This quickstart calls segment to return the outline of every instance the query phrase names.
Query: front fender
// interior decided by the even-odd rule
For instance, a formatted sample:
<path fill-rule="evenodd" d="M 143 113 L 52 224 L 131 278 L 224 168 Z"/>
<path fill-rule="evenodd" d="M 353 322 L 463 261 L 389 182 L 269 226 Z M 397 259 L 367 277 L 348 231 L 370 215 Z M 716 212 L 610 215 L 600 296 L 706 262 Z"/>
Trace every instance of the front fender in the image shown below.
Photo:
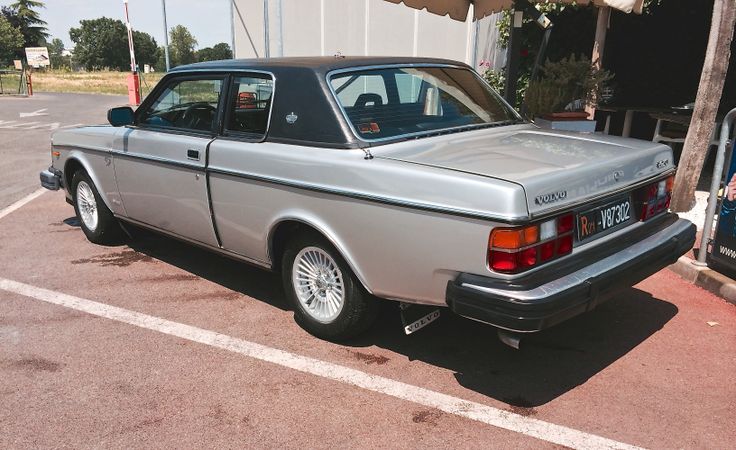
<path fill-rule="evenodd" d="M 72 188 L 71 183 L 73 175 L 70 171 L 76 167 L 80 167 L 85 170 L 97 188 L 100 196 L 105 204 L 113 213 L 125 215 L 122 203 L 118 193 L 115 178 L 112 156 L 110 152 L 89 152 L 78 149 L 68 149 L 68 155 L 65 159 L 63 169 L 64 177 L 67 182 L 67 198 L 73 200 Z"/>

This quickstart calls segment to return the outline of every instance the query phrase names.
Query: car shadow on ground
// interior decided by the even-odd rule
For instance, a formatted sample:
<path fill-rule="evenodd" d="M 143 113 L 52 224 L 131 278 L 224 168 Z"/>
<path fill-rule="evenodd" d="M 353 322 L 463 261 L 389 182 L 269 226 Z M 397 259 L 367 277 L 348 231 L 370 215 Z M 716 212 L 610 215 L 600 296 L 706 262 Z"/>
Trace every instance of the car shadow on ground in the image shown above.
<path fill-rule="evenodd" d="M 126 224 L 127 231 L 131 233 L 132 239 L 128 239 L 126 243 L 132 250 L 159 260 L 210 281 L 218 284 L 227 289 L 241 293 L 259 300 L 282 310 L 290 309 L 284 296 L 279 275 L 212 252 L 153 232 Z"/>
<path fill-rule="evenodd" d="M 495 328 L 457 316 L 444 309 L 438 321 L 409 336 L 404 336 L 398 308 L 386 308 L 375 327 L 362 337 L 348 344 L 356 346 L 375 345 L 403 355 L 412 360 L 418 360 L 453 371 L 459 384 L 469 389 L 522 409 L 540 406 L 579 386 L 629 352 L 658 331 L 678 313 L 677 307 L 671 303 L 652 297 L 649 293 L 631 287 L 596 309 L 547 330 L 523 337 L 519 351 L 499 342 Z"/>
<path fill-rule="evenodd" d="M 499 342 L 495 328 L 457 316 L 443 308 L 440 320 L 409 336 L 404 335 L 397 302 L 384 301 L 376 324 L 365 335 L 341 344 L 354 348 L 376 346 L 404 356 L 453 371 L 459 384 L 466 388 L 511 405 L 516 413 L 534 414 L 533 408 L 545 404 L 582 384 L 626 354 L 664 327 L 679 312 L 676 306 L 635 288 L 629 288 L 594 310 L 547 330 L 523 337 L 520 350 L 515 350 Z M 146 230 L 135 229 L 134 238 L 127 243 L 131 249 L 283 310 L 290 309 L 284 296 L 279 275 Z"/>

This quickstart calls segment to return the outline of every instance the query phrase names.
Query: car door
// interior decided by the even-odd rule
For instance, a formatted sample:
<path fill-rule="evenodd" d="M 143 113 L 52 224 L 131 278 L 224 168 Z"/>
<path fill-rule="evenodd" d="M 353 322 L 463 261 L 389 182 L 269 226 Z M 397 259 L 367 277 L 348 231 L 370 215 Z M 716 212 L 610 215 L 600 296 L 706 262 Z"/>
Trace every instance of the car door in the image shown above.
<path fill-rule="evenodd" d="M 117 183 L 127 216 L 131 219 L 189 239 L 213 246 L 218 245 L 211 217 L 205 172 L 208 146 L 215 136 L 220 114 L 220 106 L 226 75 L 184 75 L 171 78 L 153 92 L 152 100 L 147 100 L 136 114 L 136 124 L 124 130 L 116 142 L 114 150 L 114 164 Z"/>
<path fill-rule="evenodd" d="M 266 261 L 264 231 L 273 212 L 272 191 L 237 174 L 262 173 L 264 168 L 287 163 L 279 155 L 269 152 L 270 145 L 264 142 L 270 120 L 272 97 L 274 90 L 274 78 L 272 74 L 259 72 L 245 72 L 233 74 L 226 112 L 223 116 L 224 125 L 223 135 L 213 142 L 210 149 L 208 169 L 214 220 L 224 249 L 260 262 Z"/>

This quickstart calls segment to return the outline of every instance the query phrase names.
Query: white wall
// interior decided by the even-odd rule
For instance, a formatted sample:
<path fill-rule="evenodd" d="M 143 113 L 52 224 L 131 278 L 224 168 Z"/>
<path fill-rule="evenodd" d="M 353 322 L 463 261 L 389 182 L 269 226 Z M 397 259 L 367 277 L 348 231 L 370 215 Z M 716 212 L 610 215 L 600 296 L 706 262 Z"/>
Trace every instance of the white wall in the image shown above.
<path fill-rule="evenodd" d="M 339 52 L 344 55 L 403 56 L 441 57 L 470 63 L 491 59 L 497 67 L 500 53 L 496 51 L 494 18 L 486 18 L 478 24 L 477 44 L 474 52 L 472 45 L 475 25 L 457 21 L 444 17 L 381 0 L 269 0 L 270 46 L 270 56 L 300 56 L 333 55 Z M 264 35 L 264 0 L 235 0 L 235 57 L 240 58 L 265 57 Z M 280 25 L 282 32 L 280 37 L 278 32 Z M 278 54 L 283 47 L 283 55 Z M 279 24 L 279 6 L 281 19 Z"/>

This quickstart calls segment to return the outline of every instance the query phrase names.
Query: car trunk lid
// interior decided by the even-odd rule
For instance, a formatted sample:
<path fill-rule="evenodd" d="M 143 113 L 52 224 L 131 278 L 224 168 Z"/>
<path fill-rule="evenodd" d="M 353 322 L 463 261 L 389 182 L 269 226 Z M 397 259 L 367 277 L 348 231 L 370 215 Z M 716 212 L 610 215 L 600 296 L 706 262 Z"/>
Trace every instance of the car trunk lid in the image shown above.
<path fill-rule="evenodd" d="M 603 135 L 541 130 L 530 124 L 446 135 L 423 140 L 413 140 L 373 149 L 374 156 L 441 168 L 514 182 L 522 186 L 526 193 L 528 209 L 531 217 L 568 206 L 575 206 L 610 193 L 619 192 L 629 186 L 651 178 L 674 168 L 671 148 L 653 142 Z"/>

